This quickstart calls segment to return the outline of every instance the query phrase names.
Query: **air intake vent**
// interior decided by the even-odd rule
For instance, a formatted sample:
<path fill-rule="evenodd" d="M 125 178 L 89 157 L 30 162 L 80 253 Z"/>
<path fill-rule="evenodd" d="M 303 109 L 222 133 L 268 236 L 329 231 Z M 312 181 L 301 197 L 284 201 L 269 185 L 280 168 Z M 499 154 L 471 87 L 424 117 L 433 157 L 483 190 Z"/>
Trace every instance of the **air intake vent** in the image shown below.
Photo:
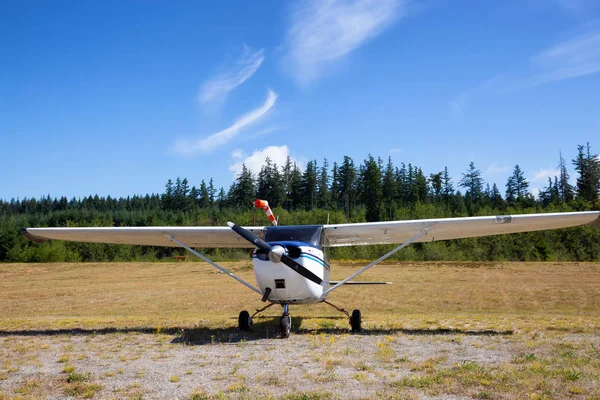
<path fill-rule="evenodd" d="M 275 288 L 278 289 L 285 289 L 286 287 L 285 283 L 285 279 L 275 279 Z"/>

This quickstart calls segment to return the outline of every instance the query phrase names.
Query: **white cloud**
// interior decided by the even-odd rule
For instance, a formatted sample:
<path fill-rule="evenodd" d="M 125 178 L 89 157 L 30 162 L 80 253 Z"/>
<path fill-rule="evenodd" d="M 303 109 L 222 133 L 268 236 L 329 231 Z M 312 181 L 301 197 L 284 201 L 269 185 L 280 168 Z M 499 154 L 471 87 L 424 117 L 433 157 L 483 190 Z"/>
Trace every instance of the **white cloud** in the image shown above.
<path fill-rule="evenodd" d="M 281 168 L 284 166 L 288 156 L 290 156 L 290 159 L 298 164 L 299 168 L 302 168 L 301 163 L 298 159 L 290 155 L 290 151 L 287 145 L 281 146 L 269 146 L 263 149 L 255 150 L 251 155 L 246 157 L 242 160 L 240 160 L 241 157 L 233 157 L 237 160 L 234 164 L 230 165 L 229 170 L 233 172 L 235 178 L 242 170 L 243 163 L 253 174 L 258 174 L 261 168 L 265 163 L 266 158 L 269 157 L 274 164 Z"/>
<path fill-rule="evenodd" d="M 244 153 L 242 149 L 235 149 L 232 153 L 232 158 L 235 159 L 242 159 L 244 155 Z"/>
<path fill-rule="evenodd" d="M 229 127 L 221 131 L 199 140 L 183 139 L 177 140 L 173 148 L 173 152 L 185 155 L 190 155 L 209 152 L 229 142 L 245 128 L 250 125 L 254 124 L 262 118 L 272 109 L 276 102 L 278 96 L 271 90 L 269 90 L 265 103 L 260 107 L 249 112 L 238 119 Z"/>
<path fill-rule="evenodd" d="M 534 70 L 534 76 L 526 86 L 530 87 L 561 80 L 583 76 L 600 72 L 600 32 L 593 31 L 559 43 L 550 48 L 535 55 L 531 58 L 531 63 Z"/>
<path fill-rule="evenodd" d="M 400 10 L 399 0 L 310 0 L 303 3 L 298 2 L 292 10 L 291 17 L 291 25 L 287 34 L 287 44 L 289 48 L 286 60 L 293 76 L 300 83 L 304 84 L 316 79 L 325 66 L 351 52 L 369 40 L 377 36 L 397 18 Z"/>
<path fill-rule="evenodd" d="M 250 48 L 244 45 L 244 52 L 234 65 L 227 68 L 218 74 L 212 77 L 201 85 L 198 97 L 199 103 L 204 104 L 213 101 L 220 102 L 224 101 L 229 93 L 248 79 L 258 70 L 264 59 L 264 49 L 254 51 Z"/>
<path fill-rule="evenodd" d="M 502 174 L 508 172 L 511 168 L 507 165 L 498 165 L 494 163 L 491 163 L 486 170 L 486 174 L 490 175 L 493 174 Z"/>
<path fill-rule="evenodd" d="M 389 151 L 390 154 L 396 154 L 402 152 L 402 149 L 400 148 L 391 148 Z"/>
<path fill-rule="evenodd" d="M 548 177 L 560 176 L 560 170 L 555 168 L 542 168 L 535 172 L 534 175 L 529 178 L 529 182 L 531 183 L 542 182 L 546 182 L 548 179 Z"/>
<path fill-rule="evenodd" d="M 538 198 L 539 195 L 541 191 L 540 189 L 536 187 L 531 187 L 529 191 L 535 197 L 533 198 Z"/>

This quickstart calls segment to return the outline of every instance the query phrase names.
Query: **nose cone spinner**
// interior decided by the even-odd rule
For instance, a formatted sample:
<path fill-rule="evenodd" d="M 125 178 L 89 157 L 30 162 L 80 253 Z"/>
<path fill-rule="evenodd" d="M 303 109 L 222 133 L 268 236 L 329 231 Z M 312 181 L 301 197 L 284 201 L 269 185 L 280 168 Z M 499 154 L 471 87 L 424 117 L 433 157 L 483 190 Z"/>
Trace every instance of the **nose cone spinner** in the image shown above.
<path fill-rule="evenodd" d="M 285 250 L 282 246 L 278 245 L 274 245 L 268 254 L 269 260 L 273 263 L 280 263 L 283 255 L 285 254 Z"/>

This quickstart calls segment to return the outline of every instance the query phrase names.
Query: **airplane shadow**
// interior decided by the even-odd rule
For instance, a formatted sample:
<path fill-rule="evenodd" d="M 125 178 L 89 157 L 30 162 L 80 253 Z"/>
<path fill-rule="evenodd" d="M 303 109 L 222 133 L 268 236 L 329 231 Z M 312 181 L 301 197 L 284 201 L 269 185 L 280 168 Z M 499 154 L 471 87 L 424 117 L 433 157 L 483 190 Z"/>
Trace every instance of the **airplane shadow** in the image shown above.
<path fill-rule="evenodd" d="M 0 336 L 56 336 L 65 335 L 78 336 L 138 333 L 147 334 L 162 334 L 175 335 L 171 342 L 175 344 L 198 345 L 223 344 L 231 344 L 251 342 L 267 339 L 281 338 L 279 327 L 279 317 L 257 317 L 250 332 L 242 332 L 237 328 L 217 328 L 199 327 L 193 328 L 171 327 L 164 328 L 146 327 L 89 329 L 76 328 L 72 329 L 22 330 L 13 331 L 7 330 L 0 330 Z M 292 316 L 292 322 L 293 326 L 292 335 L 310 335 L 323 334 L 340 335 L 347 334 L 363 336 L 378 336 L 400 333 L 408 335 L 449 335 L 453 334 L 475 336 L 486 336 L 513 335 L 513 330 L 467 330 L 443 328 L 427 329 L 396 328 L 392 329 L 366 329 L 359 333 L 350 333 L 350 329 L 336 328 L 328 328 L 306 329 L 302 328 L 302 317 Z"/>

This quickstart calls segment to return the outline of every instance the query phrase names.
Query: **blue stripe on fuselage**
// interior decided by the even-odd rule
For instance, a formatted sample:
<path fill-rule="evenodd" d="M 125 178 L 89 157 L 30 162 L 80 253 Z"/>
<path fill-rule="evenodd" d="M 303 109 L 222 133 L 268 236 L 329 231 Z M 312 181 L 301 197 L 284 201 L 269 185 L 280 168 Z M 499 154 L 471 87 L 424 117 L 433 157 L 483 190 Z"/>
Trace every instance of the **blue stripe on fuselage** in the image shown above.
<path fill-rule="evenodd" d="M 302 252 L 300 256 L 300 258 L 306 258 L 317 262 L 321 265 L 328 270 L 330 270 L 330 266 L 324 262 L 325 261 L 311 254 Z M 258 258 L 255 253 L 253 256 L 254 259 L 258 259 Z M 260 260 L 263 261 L 269 261 L 267 260 Z"/>

